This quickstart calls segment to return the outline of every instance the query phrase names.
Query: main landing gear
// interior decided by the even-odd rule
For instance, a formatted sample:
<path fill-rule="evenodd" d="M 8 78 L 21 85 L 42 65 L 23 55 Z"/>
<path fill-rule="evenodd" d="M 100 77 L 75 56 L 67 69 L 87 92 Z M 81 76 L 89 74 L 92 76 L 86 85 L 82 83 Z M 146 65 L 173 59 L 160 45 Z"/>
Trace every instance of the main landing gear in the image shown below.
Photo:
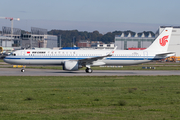
<path fill-rule="evenodd" d="M 86 73 L 92 73 L 94 71 L 92 69 L 87 67 L 86 70 L 85 68 Z"/>

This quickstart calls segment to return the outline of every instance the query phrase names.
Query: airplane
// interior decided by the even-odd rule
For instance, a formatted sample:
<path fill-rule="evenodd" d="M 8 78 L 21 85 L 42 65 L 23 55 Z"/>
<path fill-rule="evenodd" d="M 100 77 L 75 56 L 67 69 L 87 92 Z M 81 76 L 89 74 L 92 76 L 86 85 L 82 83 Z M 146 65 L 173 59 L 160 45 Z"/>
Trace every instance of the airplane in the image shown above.
<path fill-rule="evenodd" d="M 162 32 L 148 48 L 144 50 L 117 50 L 116 47 L 112 50 L 103 49 L 99 50 L 95 49 L 89 50 L 76 49 L 78 50 L 73 49 L 69 50 L 27 50 L 29 49 L 23 50 L 19 50 L 15 51 L 10 55 L 5 57 L 4 60 L 7 63 L 17 65 L 62 65 L 64 70 L 71 71 L 75 71 L 80 69 L 78 68 L 86 67 L 85 72 L 88 73 L 92 73 L 93 71 L 90 66 L 103 66 L 108 65 L 112 66 L 119 65 L 123 66 L 128 65 L 133 65 L 137 64 L 146 63 L 152 61 L 160 60 L 174 55 L 175 53 L 176 52 L 167 51 L 168 49 L 169 44 L 173 28 L 169 27 L 166 27 Z M 25 71 L 24 67 L 21 71 L 21 72 L 25 72 Z"/>

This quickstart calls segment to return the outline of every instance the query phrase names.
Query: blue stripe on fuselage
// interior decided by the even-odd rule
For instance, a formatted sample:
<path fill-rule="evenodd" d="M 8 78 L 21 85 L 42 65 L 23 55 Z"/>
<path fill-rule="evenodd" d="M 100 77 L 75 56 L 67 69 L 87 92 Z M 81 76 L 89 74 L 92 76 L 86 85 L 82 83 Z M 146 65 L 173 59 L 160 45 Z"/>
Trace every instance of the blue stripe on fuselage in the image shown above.
<path fill-rule="evenodd" d="M 83 57 L 85 58 L 81 57 L 77 58 L 79 57 L 75 58 L 71 57 L 16 57 L 18 56 L 14 57 L 10 57 L 8 56 L 3 59 L 16 59 L 16 60 L 20 59 L 33 60 L 77 60 L 86 59 L 89 57 Z M 163 58 L 158 58 L 150 57 L 146 58 L 142 57 L 137 58 L 139 57 L 134 58 L 136 57 L 126 57 L 128 58 L 122 57 L 109 57 L 104 60 L 159 60 Z"/>

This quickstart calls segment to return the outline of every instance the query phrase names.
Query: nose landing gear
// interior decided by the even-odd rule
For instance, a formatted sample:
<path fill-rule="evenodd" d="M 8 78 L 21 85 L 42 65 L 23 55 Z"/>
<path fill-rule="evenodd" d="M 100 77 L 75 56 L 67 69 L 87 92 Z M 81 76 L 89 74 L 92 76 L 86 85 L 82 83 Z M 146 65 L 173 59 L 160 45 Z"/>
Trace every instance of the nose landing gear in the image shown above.
<path fill-rule="evenodd" d="M 21 69 L 21 72 L 25 72 L 25 69 Z"/>
<path fill-rule="evenodd" d="M 23 64 L 23 69 L 22 67 L 21 72 L 25 72 L 25 66 Z"/>

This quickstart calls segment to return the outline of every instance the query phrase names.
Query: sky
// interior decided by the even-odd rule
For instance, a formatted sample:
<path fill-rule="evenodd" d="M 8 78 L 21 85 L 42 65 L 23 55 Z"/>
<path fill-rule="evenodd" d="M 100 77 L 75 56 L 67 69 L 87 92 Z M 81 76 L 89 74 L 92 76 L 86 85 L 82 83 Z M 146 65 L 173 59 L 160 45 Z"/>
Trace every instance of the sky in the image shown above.
<path fill-rule="evenodd" d="M 105 33 L 114 31 L 118 30 L 122 31 L 131 30 L 135 32 L 150 31 L 156 32 L 159 26 L 180 26 L 180 9 L 179 4 L 180 6 L 180 0 L 2 0 L 0 3 L 0 17 L 7 17 L 20 18 L 20 21 L 14 21 L 14 28 L 19 28 L 23 30 L 30 31 L 31 27 L 35 27 L 47 29 L 49 31 L 53 29 L 64 30 L 71 30 L 86 31 L 91 32 L 96 30 L 101 33 Z M 4 19 L 0 19 L 0 30 L 2 30 L 2 26 L 10 27 L 12 23 L 8 20 Z"/>

